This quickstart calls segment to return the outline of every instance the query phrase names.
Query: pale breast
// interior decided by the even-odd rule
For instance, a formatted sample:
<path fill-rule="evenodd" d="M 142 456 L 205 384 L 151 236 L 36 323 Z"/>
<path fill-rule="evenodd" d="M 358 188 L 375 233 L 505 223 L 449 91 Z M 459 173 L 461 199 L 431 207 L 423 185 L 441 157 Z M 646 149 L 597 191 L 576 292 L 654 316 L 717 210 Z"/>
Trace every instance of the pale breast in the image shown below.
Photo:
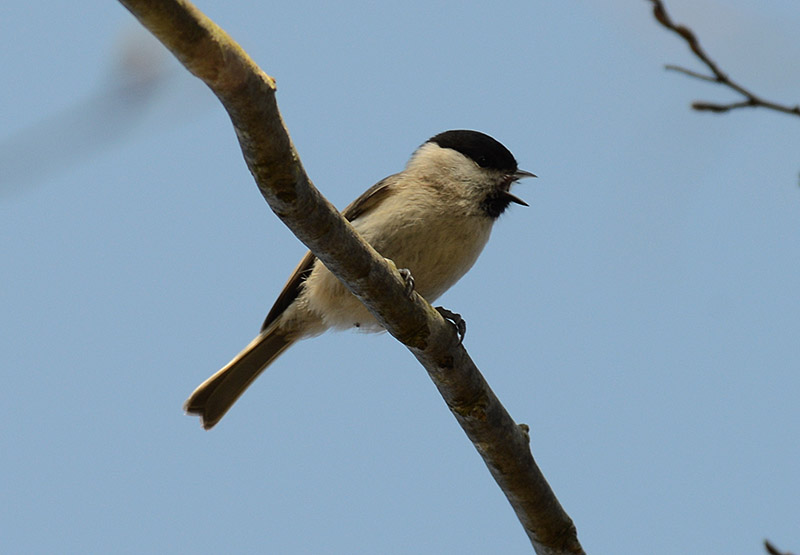
<path fill-rule="evenodd" d="M 471 215 L 451 204 L 447 213 L 430 208 L 430 196 L 404 194 L 401 199 L 390 198 L 383 202 L 374 210 L 352 221 L 357 231 L 383 256 L 392 260 L 398 268 L 409 268 L 414 279 L 416 291 L 429 302 L 434 301 L 461 278 L 473 265 L 489 239 L 493 221 L 478 214 Z M 317 262 L 314 270 L 307 280 L 305 293 L 309 308 L 321 315 L 328 325 L 339 328 L 356 326 L 368 331 L 381 328 L 365 308 L 324 266 Z"/>

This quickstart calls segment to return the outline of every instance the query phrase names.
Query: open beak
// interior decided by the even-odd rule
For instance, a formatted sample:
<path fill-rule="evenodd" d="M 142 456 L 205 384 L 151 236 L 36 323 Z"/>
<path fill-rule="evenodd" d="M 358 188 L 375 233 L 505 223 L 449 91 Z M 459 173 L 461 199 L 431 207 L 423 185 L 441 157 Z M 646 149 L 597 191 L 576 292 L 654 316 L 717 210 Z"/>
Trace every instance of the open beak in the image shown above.
<path fill-rule="evenodd" d="M 521 179 L 526 178 L 534 178 L 538 176 L 530 172 L 523 170 L 518 170 L 511 176 L 512 178 L 509 182 L 509 186 L 513 183 Z M 514 195 L 508 191 L 503 191 L 503 195 L 508 201 L 524 206 L 529 206 L 525 201 Z"/>

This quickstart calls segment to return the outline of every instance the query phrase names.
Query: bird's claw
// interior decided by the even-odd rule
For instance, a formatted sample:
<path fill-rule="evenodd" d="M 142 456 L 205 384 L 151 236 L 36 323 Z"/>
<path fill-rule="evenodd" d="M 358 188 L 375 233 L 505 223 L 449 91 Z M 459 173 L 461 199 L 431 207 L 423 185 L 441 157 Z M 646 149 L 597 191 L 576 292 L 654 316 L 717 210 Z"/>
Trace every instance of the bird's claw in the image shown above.
<path fill-rule="evenodd" d="M 398 271 L 405 284 L 405 295 L 410 299 L 415 289 L 415 282 L 413 277 L 409 269 L 404 268 L 398 269 Z"/>
<path fill-rule="evenodd" d="M 462 345 L 466 332 L 466 323 L 460 314 L 451 311 L 443 307 L 439 306 L 434 309 L 445 319 L 451 321 L 456 328 L 459 338 L 459 345 Z"/>

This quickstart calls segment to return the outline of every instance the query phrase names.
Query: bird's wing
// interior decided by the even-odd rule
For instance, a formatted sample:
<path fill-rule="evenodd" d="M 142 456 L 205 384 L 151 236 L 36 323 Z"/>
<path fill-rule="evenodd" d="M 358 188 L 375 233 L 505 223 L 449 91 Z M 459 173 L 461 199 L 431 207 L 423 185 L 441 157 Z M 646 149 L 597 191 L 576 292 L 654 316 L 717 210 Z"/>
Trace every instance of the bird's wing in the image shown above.
<path fill-rule="evenodd" d="M 393 189 L 399 178 L 399 174 L 394 174 L 378 182 L 367 190 L 355 200 L 348 205 L 341 213 L 347 220 L 351 222 L 366 212 L 369 211 L 381 203 Z"/>
<path fill-rule="evenodd" d="M 270 310 L 262 326 L 262 332 L 280 316 L 297 297 L 300 292 L 303 283 L 311 272 L 316 258 L 309 250 L 302 259 L 292 274 Z M 397 173 L 380 181 L 371 187 L 345 208 L 342 212 L 343 217 L 349 221 L 353 221 L 361 215 L 377 206 L 386 198 L 397 178 Z"/>
<path fill-rule="evenodd" d="M 302 284 L 311 272 L 316 258 L 309 250 L 302 259 L 285 285 L 265 319 L 261 329 L 262 332 L 280 316 L 283 312 L 294 300 L 299 294 Z"/>

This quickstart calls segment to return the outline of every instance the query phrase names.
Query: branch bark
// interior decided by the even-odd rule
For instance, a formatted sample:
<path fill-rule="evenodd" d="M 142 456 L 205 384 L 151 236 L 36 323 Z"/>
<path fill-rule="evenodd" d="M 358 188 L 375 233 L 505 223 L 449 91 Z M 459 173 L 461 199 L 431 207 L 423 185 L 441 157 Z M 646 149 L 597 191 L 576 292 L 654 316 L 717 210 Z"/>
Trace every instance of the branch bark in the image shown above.
<path fill-rule="evenodd" d="M 691 29 L 683 25 L 675 23 L 668 14 L 662 0 L 648 0 L 653 4 L 653 16 L 662 26 L 682 37 L 696 57 L 707 67 L 711 74 L 707 75 L 674 65 L 666 65 L 665 69 L 682 73 L 696 79 L 708 81 L 722 85 L 734 91 L 743 97 L 743 100 L 726 104 L 702 101 L 696 101 L 692 103 L 692 108 L 699 111 L 708 111 L 718 113 L 728 112 L 735 109 L 761 107 L 776 111 L 793 115 L 800 116 L 800 105 L 790 106 L 784 105 L 767 100 L 755 94 L 730 78 L 708 55 L 700 44 L 699 40 Z"/>
<path fill-rule="evenodd" d="M 572 521 L 562 508 L 531 455 L 527 426 L 516 424 L 501 404 L 461 345 L 451 325 L 418 294 L 409 299 L 404 292 L 405 286 L 397 271 L 355 233 L 350 225 L 313 185 L 304 170 L 277 107 L 275 81 L 260 69 L 230 37 L 189 2 L 180 0 L 120 0 L 123 5 L 175 55 L 188 70 L 207 84 L 225 107 L 231 119 L 247 164 L 262 194 L 273 211 L 312 252 L 361 300 L 394 337 L 404 343 L 426 369 L 454 415 L 478 451 L 511 504 L 537 552 L 541 555 L 583 553 Z"/>

